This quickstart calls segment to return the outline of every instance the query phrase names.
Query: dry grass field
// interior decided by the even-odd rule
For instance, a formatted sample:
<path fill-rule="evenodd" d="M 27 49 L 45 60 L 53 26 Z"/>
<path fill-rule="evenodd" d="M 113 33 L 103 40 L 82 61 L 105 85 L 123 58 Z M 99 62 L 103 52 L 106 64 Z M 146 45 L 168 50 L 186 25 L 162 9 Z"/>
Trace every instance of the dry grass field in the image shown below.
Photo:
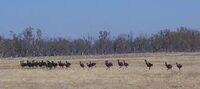
<path fill-rule="evenodd" d="M 102 55 L 92 56 L 81 56 L 51 57 L 27 58 L 6 58 L 0 60 L 0 89 L 200 89 L 200 53 L 143 53 L 139 54 L 130 54 L 112 55 L 100 56 Z M 67 60 L 72 63 L 71 69 L 64 69 L 58 68 L 50 70 L 48 69 L 39 69 L 41 68 L 30 69 L 28 68 L 24 69 L 19 66 L 19 60 L 57 60 L 55 61 L 62 60 Z M 91 60 L 97 63 L 97 67 L 91 70 L 83 69 L 79 67 L 79 62 L 80 60 L 85 63 Z M 125 60 L 130 64 L 129 68 L 125 69 L 119 69 L 116 59 Z M 104 64 L 104 60 L 108 60 L 114 63 L 113 69 L 107 70 Z M 152 70 L 148 70 L 144 62 L 144 58 L 154 64 Z M 165 60 L 173 65 L 173 69 L 168 71 L 164 65 Z M 182 63 L 183 67 L 180 72 L 175 65 L 176 62 Z"/>

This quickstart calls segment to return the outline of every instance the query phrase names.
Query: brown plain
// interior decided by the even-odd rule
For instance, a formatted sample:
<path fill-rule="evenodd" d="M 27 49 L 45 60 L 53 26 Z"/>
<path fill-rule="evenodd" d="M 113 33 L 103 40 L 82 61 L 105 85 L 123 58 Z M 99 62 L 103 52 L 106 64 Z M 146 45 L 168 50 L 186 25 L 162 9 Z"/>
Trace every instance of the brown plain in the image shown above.
<path fill-rule="evenodd" d="M 200 53 L 196 52 L 197 53 L 144 53 L 128 54 L 112 55 L 80 56 L 42 57 L 32 58 L 1 58 L 0 63 L 0 89 L 200 89 Z M 34 68 L 36 69 L 24 68 L 24 69 L 19 66 L 19 60 L 55 60 L 56 62 L 60 60 L 64 61 L 67 60 L 72 63 L 72 67 L 68 69 L 62 68 L 58 68 L 50 70 L 48 69 Z M 87 68 L 83 69 L 79 65 L 79 61 L 82 61 L 84 64 L 90 61 L 97 63 L 97 67 L 87 71 Z M 117 59 L 124 60 L 129 63 L 129 67 L 127 69 L 123 68 L 119 69 L 117 63 Z M 144 58 L 155 65 L 149 71 L 144 62 Z M 110 70 L 106 70 L 105 62 L 103 61 L 108 60 L 114 64 Z M 164 63 L 166 61 L 173 65 L 172 72 L 171 70 L 167 70 Z M 176 62 L 180 63 L 184 66 L 180 72 L 175 64 Z"/>

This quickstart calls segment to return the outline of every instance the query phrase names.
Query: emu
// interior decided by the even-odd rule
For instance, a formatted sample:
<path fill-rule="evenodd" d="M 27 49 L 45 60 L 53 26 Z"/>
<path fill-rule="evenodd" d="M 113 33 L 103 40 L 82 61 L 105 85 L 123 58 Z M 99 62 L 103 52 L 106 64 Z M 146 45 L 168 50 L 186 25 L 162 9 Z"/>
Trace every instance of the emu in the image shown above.
<path fill-rule="evenodd" d="M 147 66 L 148 68 L 149 66 L 149 71 L 153 65 L 153 64 L 149 62 L 146 60 L 145 61 L 145 62 Z"/>
<path fill-rule="evenodd" d="M 58 64 L 53 61 L 52 60 L 52 65 L 54 68 L 55 69 L 56 68 Z"/>
<path fill-rule="evenodd" d="M 80 67 L 84 68 L 85 66 L 80 60 Z"/>
<path fill-rule="evenodd" d="M 93 67 L 96 66 L 96 63 L 92 63 L 91 60 L 88 64 L 87 62 L 88 70 Z"/>
<path fill-rule="evenodd" d="M 47 66 L 46 64 L 47 68 L 52 69 L 53 65 L 50 61 L 47 61 Z"/>
<path fill-rule="evenodd" d="M 32 63 L 27 60 L 27 65 L 30 69 L 31 68 L 33 67 L 33 63 Z"/>
<path fill-rule="evenodd" d="M 68 68 L 71 66 L 71 63 L 70 63 L 66 61 L 65 67 Z"/>
<path fill-rule="evenodd" d="M 39 61 L 38 65 L 41 69 L 42 65 L 43 67 L 42 62 Z"/>
<path fill-rule="evenodd" d="M 172 69 L 172 65 L 171 64 L 167 64 L 167 62 L 165 62 L 165 66 L 167 67 L 167 70 Z"/>
<path fill-rule="evenodd" d="M 88 68 L 88 70 L 92 67 L 91 63 L 86 63 L 86 64 Z"/>
<path fill-rule="evenodd" d="M 38 67 L 39 66 L 39 62 L 37 60 L 34 64 L 35 67 Z"/>
<path fill-rule="evenodd" d="M 179 68 L 179 72 L 181 70 L 182 66 L 182 65 L 176 62 L 176 66 Z"/>
<path fill-rule="evenodd" d="M 59 67 L 63 68 L 65 65 L 65 64 L 60 61 L 58 63 Z"/>
<path fill-rule="evenodd" d="M 94 61 L 92 64 L 90 60 L 91 67 L 96 67 L 96 63 Z"/>
<path fill-rule="evenodd" d="M 125 68 L 126 66 L 126 68 L 130 65 L 124 61 L 126 60 L 123 60 Z"/>
<path fill-rule="evenodd" d="M 118 58 L 117 62 L 118 61 L 119 68 L 123 67 L 124 63 L 123 65 L 123 62 L 120 62 Z"/>
<path fill-rule="evenodd" d="M 110 61 L 109 63 L 107 59 L 105 62 L 105 64 L 107 67 L 106 71 L 107 69 L 111 69 L 109 68 L 113 66 L 113 65 Z"/>
<path fill-rule="evenodd" d="M 23 69 L 24 67 L 28 65 L 27 64 L 26 62 L 25 64 L 23 59 L 21 62 L 20 60 L 20 64 Z"/>
<path fill-rule="evenodd" d="M 46 67 L 47 67 L 47 63 L 42 60 L 41 62 L 42 66 L 43 68 L 43 66 Z"/>
<path fill-rule="evenodd" d="M 46 66 L 46 62 L 44 62 L 43 60 L 38 62 L 38 66 L 41 68 L 44 66 Z"/>
<path fill-rule="evenodd" d="M 36 67 L 36 65 L 35 60 L 32 60 L 31 65 L 32 67 Z"/>

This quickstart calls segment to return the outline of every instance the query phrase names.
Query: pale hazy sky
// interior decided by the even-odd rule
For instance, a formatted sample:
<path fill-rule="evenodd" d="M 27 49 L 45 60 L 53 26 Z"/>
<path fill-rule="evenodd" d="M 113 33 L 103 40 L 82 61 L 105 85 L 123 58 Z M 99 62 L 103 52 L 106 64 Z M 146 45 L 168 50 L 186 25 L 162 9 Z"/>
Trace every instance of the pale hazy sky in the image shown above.
<path fill-rule="evenodd" d="M 55 37 L 69 37 L 76 38 L 88 33 L 94 36 L 101 30 L 109 30 L 114 35 L 121 33 L 126 33 L 133 32 L 134 34 L 147 33 L 153 33 L 166 28 L 176 28 L 182 26 L 184 26 L 196 29 L 200 29 L 200 0 L 0 0 L 0 34 L 6 36 L 8 35 L 10 30 L 17 32 L 21 32 L 25 28 L 29 26 L 42 29 L 42 30 L 46 36 Z"/>

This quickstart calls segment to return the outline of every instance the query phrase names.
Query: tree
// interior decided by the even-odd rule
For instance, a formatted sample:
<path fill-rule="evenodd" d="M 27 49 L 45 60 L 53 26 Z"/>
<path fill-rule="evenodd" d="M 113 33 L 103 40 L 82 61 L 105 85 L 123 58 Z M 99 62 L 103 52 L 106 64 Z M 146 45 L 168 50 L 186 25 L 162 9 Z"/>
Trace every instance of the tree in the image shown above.
<path fill-rule="evenodd" d="M 96 40 L 95 44 L 96 50 L 96 52 L 100 54 L 105 54 L 113 52 L 112 51 L 112 41 L 110 39 L 110 32 L 106 31 L 100 31 L 99 34 L 99 38 L 100 39 Z"/>
<path fill-rule="evenodd" d="M 128 52 L 128 50 L 129 46 L 127 36 L 126 34 L 122 34 L 120 35 L 115 39 L 114 44 L 114 52 L 117 53 L 124 53 Z"/>

